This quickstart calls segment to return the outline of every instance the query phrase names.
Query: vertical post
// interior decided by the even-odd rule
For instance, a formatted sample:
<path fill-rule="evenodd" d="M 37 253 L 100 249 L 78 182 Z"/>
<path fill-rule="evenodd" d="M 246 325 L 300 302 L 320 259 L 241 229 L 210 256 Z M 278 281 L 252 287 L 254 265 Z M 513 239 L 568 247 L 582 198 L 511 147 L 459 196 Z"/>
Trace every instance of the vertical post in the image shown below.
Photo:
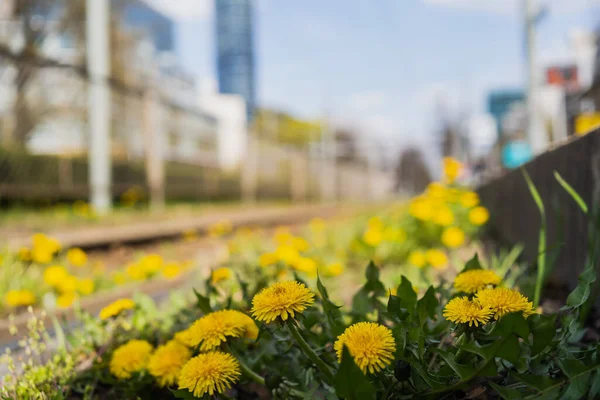
<path fill-rule="evenodd" d="M 524 5 L 526 40 L 526 52 L 528 76 L 527 101 L 527 137 L 534 155 L 541 153 L 546 147 L 546 142 L 542 124 L 538 110 L 538 100 L 536 50 L 536 35 L 537 11 L 535 8 L 534 0 L 524 0 Z"/>
<path fill-rule="evenodd" d="M 331 137 L 329 129 L 328 119 L 326 115 L 323 122 L 323 125 L 321 129 L 320 154 L 321 167 L 320 176 L 320 182 L 321 200 L 328 202 L 335 201 L 337 197 L 336 161 L 335 144 L 331 142 Z"/>
<path fill-rule="evenodd" d="M 90 196 L 92 204 L 97 213 L 105 213 L 111 210 L 111 170 L 110 147 L 110 95 L 107 80 L 110 66 L 109 57 L 109 17 L 110 7 L 109 0 L 86 0 L 86 30 L 87 52 L 87 66 L 89 74 L 88 95 L 88 106 L 90 138 L 89 145 L 89 183 L 91 191 Z"/>
<path fill-rule="evenodd" d="M 160 210 L 164 208 L 165 202 L 165 182 L 164 159 L 161 149 L 158 115 L 159 106 L 157 97 L 155 92 L 151 87 L 144 91 L 143 104 L 143 132 L 145 151 L 145 161 L 146 179 L 150 192 L 150 206 L 152 210 Z"/>

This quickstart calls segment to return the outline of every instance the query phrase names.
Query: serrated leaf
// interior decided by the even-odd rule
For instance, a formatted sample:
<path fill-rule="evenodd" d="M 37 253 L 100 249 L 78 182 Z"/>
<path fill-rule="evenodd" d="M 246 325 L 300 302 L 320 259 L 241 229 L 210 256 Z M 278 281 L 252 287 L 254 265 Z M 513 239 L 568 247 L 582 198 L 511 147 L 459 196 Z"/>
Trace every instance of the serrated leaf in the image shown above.
<path fill-rule="evenodd" d="M 597 370 L 592 380 L 592 382 L 590 390 L 588 396 L 588 400 L 592 400 L 597 398 L 600 393 L 600 370 Z"/>
<path fill-rule="evenodd" d="M 519 357 L 521 352 L 518 340 L 516 336 L 512 334 L 505 338 L 505 339 L 500 347 L 497 352 L 496 356 L 504 359 L 508 361 L 513 364 L 515 364 L 519 361 Z"/>
<path fill-rule="evenodd" d="M 496 377 L 498 376 L 498 372 L 496 363 L 492 360 L 492 361 L 487 362 L 486 361 L 484 366 L 479 371 L 477 375 L 483 377 Z"/>
<path fill-rule="evenodd" d="M 467 271 L 471 270 L 482 269 L 482 267 L 477 254 L 476 252 L 475 255 L 466 263 L 464 268 L 462 269 L 461 273 Z"/>
<path fill-rule="evenodd" d="M 387 306 L 387 311 L 392 317 L 397 318 L 402 321 L 406 320 L 409 315 L 408 311 L 402 307 L 402 303 L 400 298 L 394 295 L 390 295 Z"/>
<path fill-rule="evenodd" d="M 447 351 L 440 349 L 435 348 L 430 350 L 439 354 L 444 360 L 457 374 L 461 379 L 469 378 L 473 375 L 475 371 L 473 366 L 466 365 L 460 364 L 455 361 L 455 355 Z"/>
<path fill-rule="evenodd" d="M 468 352 L 476 354 L 480 356 L 486 360 L 489 360 L 495 356 L 498 350 L 499 346 L 499 342 L 494 342 L 488 345 L 481 346 L 476 343 L 467 341 L 466 343 L 456 344 L 458 348 Z"/>
<path fill-rule="evenodd" d="M 561 395 L 561 400 L 579 400 L 585 397 L 585 395 L 588 391 L 589 386 L 588 384 L 591 374 L 590 370 L 571 379 L 566 391 Z"/>
<path fill-rule="evenodd" d="M 536 314 L 529 317 L 527 321 L 528 321 L 533 339 L 532 350 L 532 357 L 538 354 L 548 346 L 552 341 L 556 332 L 555 324 L 556 320 L 556 315 L 548 315 Z"/>
<path fill-rule="evenodd" d="M 490 386 L 505 400 L 519 400 L 523 398 L 520 392 L 516 389 L 501 386 L 493 382 L 489 382 Z"/>
<path fill-rule="evenodd" d="M 524 373 L 522 374 L 514 372 L 509 373 L 518 380 L 528 386 L 539 391 L 543 391 L 548 388 L 557 384 L 561 381 L 560 380 L 552 379 L 547 376 L 542 376 Z"/>
<path fill-rule="evenodd" d="M 352 309 L 355 314 L 362 315 L 366 314 L 371 311 L 371 304 L 369 296 L 369 293 L 364 287 L 357 291 L 353 297 L 352 304 Z"/>
<path fill-rule="evenodd" d="M 400 285 L 398 287 L 397 292 L 397 296 L 400 298 L 403 308 L 407 309 L 409 313 L 413 313 L 417 302 L 417 295 L 413 289 L 412 284 L 405 276 L 402 276 Z"/>
<path fill-rule="evenodd" d="M 193 291 L 197 299 L 197 305 L 204 314 L 208 314 L 212 312 L 212 308 L 210 304 L 210 300 L 209 298 L 202 295 L 194 288 Z"/>
<path fill-rule="evenodd" d="M 334 387 L 338 397 L 349 400 L 375 399 L 376 392 L 373 386 L 354 361 L 347 348 L 344 346 L 342 353 L 342 360 L 339 368 L 334 378 Z"/>
<path fill-rule="evenodd" d="M 593 269 L 594 263 L 589 263 L 586 268 L 579 276 L 579 283 L 577 287 L 571 292 L 567 298 L 566 304 L 570 307 L 579 307 L 585 303 L 588 299 L 591 293 L 591 289 L 593 284 L 596 280 L 596 274 L 594 268 Z"/>
<path fill-rule="evenodd" d="M 439 304 L 437 297 L 435 295 L 435 289 L 431 285 L 422 298 L 417 301 L 417 309 L 419 320 L 422 326 L 426 322 L 426 318 L 434 319 L 436 315 L 436 310 Z"/>
<path fill-rule="evenodd" d="M 341 306 L 339 306 L 330 301 L 327 291 L 325 287 L 322 283 L 319 276 L 317 278 L 317 287 L 321 296 L 321 298 L 323 309 L 327 317 L 327 321 L 334 336 L 338 336 L 343 332 L 344 326 L 343 328 L 342 316 L 340 310 Z"/>

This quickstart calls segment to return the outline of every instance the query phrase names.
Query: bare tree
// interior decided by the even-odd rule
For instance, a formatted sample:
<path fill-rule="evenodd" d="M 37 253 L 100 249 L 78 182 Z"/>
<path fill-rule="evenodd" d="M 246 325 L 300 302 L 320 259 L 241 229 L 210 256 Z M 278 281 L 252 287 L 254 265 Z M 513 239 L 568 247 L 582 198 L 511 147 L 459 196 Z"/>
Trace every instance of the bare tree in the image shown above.
<path fill-rule="evenodd" d="M 402 152 L 397 166 L 395 176 L 396 180 L 395 185 L 397 191 L 403 191 L 409 194 L 414 194 L 422 192 L 432 180 L 430 172 L 424 160 L 422 152 L 416 148 L 408 148 Z"/>
<path fill-rule="evenodd" d="M 16 50 L 9 44 L 2 45 L 0 51 L 6 55 L 10 55 L 10 59 L 15 71 L 14 84 L 15 93 L 14 108 L 14 115 L 15 121 L 12 136 L 13 141 L 16 145 L 24 146 L 33 130 L 43 117 L 51 111 L 33 88 L 42 67 L 37 61 L 44 58 L 43 45 L 49 34 L 71 34 L 80 41 L 84 39 L 82 22 L 85 16 L 85 0 L 14 0 L 12 25 L 18 28 L 13 32 L 16 37 L 20 38 L 20 45 Z"/>

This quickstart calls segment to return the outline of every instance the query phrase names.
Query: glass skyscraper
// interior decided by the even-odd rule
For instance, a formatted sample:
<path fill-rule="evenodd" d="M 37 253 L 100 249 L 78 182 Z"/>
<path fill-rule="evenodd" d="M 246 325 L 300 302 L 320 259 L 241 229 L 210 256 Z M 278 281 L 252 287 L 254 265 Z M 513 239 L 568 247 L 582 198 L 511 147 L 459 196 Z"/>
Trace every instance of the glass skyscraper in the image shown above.
<path fill-rule="evenodd" d="M 255 75 L 253 33 L 253 11 L 252 0 L 216 0 L 216 26 L 217 48 L 217 65 L 219 89 L 219 93 L 239 94 L 245 99 L 248 113 L 248 122 L 252 120 L 255 104 Z"/>

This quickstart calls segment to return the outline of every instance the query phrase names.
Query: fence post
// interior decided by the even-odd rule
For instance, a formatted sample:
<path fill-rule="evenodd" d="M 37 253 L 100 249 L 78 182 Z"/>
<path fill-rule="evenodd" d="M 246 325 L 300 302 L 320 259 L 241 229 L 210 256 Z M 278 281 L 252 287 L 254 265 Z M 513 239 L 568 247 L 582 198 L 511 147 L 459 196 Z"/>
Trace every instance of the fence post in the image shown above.
<path fill-rule="evenodd" d="M 303 202 L 307 200 L 307 161 L 303 152 L 298 154 L 290 153 L 291 169 L 290 189 L 292 201 L 297 202 Z"/>
<path fill-rule="evenodd" d="M 142 128 L 144 140 L 146 180 L 150 193 L 150 205 L 153 210 L 159 210 L 164 208 L 165 202 L 165 182 L 164 159 L 160 144 L 160 134 L 157 113 L 160 107 L 157 96 L 154 90 L 150 88 L 144 91 L 143 100 L 143 117 Z"/>
<path fill-rule="evenodd" d="M 251 131 L 250 129 L 248 137 L 248 145 L 245 160 L 241 167 L 242 200 L 245 202 L 252 203 L 256 202 L 257 198 L 258 174 L 258 148 L 259 144 L 252 129 Z"/>

